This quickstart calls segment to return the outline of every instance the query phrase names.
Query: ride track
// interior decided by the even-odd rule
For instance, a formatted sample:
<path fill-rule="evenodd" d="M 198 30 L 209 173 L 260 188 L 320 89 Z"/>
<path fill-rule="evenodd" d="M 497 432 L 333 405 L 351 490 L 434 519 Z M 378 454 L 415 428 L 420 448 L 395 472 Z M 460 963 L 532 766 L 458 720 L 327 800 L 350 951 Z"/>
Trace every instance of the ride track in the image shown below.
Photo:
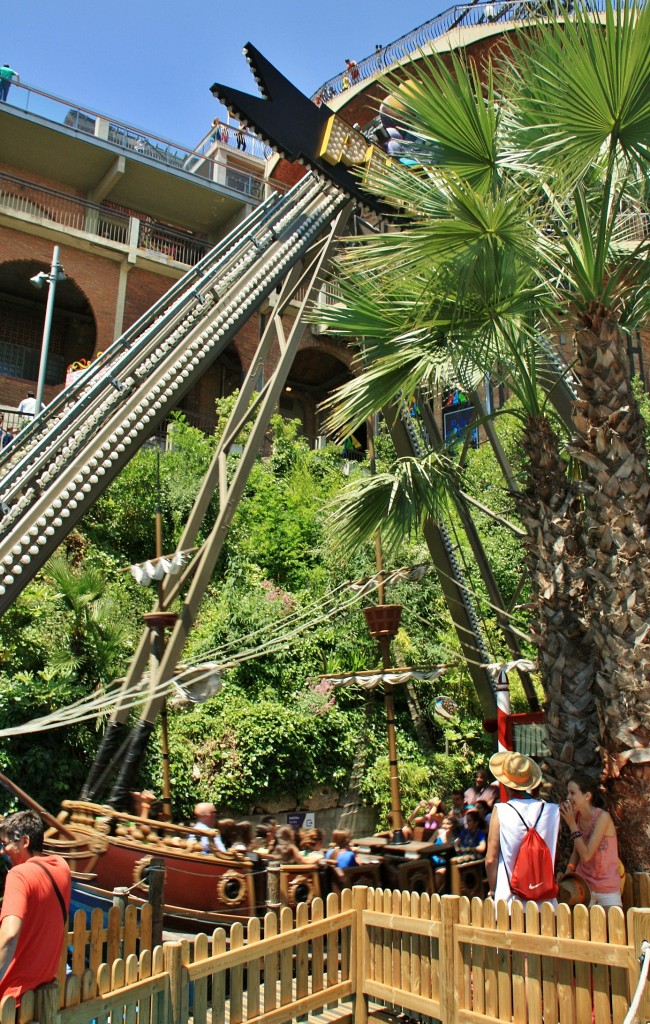
<path fill-rule="evenodd" d="M 327 272 L 335 245 L 353 218 L 353 230 L 373 230 L 356 215 L 354 207 L 382 222 L 388 212 L 364 191 L 350 164 L 376 159 L 362 136 L 324 106 L 316 107 L 249 44 L 244 50 L 264 98 L 255 97 L 215 84 L 211 91 L 282 156 L 309 164 L 313 169 L 284 196 L 271 195 L 178 282 L 77 379 L 32 421 L 0 455 L 0 560 L 5 576 L 0 582 L 0 613 L 7 609 L 93 503 L 272 292 L 280 291 L 235 405 L 176 549 L 185 553 L 194 546 L 213 492 L 219 491 L 219 511 L 208 537 L 180 575 L 163 579 L 152 614 L 167 613 L 177 598 L 181 607 L 158 663 L 157 684 L 173 677 L 250 472 L 288 376 L 306 324 L 306 314 Z M 123 808 L 164 698 L 156 685 L 131 735 L 125 735 L 131 694 L 141 686 L 152 644 L 150 629 L 144 630 L 81 797 L 92 802 L 117 771 L 107 803 Z M 423 532 L 485 717 L 496 717 L 494 668 L 473 602 L 447 526 L 428 521 Z M 417 455 L 442 442 L 430 405 L 418 399 L 422 417 L 416 425 L 400 402 L 384 411 L 398 456 Z M 459 516 L 513 660 L 522 659 L 517 637 L 472 519 L 470 500 L 456 498 Z M 570 388 L 550 349 L 548 376 L 544 383 L 562 418 L 568 418 Z M 507 481 L 514 486 L 514 477 L 488 418 L 484 417 L 478 394 L 471 397 Z M 251 430 L 234 474 L 228 479 L 226 457 L 245 425 Z M 273 347 L 280 353 L 277 365 L 258 392 L 259 381 Z M 532 710 L 538 706 L 528 675 L 519 671 Z"/>

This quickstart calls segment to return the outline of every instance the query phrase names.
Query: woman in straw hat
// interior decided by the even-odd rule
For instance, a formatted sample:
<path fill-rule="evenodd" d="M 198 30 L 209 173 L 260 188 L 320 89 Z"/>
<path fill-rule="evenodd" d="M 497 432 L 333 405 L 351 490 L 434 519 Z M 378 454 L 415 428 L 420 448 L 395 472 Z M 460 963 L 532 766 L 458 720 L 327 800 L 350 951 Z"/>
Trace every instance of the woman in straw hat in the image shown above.
<path fill-rule="evenodd" d="M 537 764 L 529 758 L 517 752 L 499 752 L 490 758 L 490 770 L 498 782 L 505 787 L 508 802 L 496 804 L 493 809 L 490 825 L 485 865 L 491 894 L 497 900 L 503 900 L 510 904 L 515 897 L 510 888 L 510 879 L 521 844 L 528 829 L 534 826 L 549 849 L 554 863 L 560 824 L 559 806 L 551 803 L 544 804 L 533 796 L 542 781 L 542 774 Z M 556 905 L 556 900 L 548 901 Z"/>

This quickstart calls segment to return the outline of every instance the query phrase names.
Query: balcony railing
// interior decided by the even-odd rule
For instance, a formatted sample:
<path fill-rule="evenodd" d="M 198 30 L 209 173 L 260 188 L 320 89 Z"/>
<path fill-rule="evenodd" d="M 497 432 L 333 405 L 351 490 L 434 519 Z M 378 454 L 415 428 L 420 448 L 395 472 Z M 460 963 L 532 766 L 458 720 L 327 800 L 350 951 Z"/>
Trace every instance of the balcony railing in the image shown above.
<path fill-rule="evenodd" d="M 252 156 L 261 160 L 267 159 L 274 151 L 261 140 L 248 132 L 244 132 L 244 149 L 237 145 L 237 133 L 239 126 L 235 124 L 223 124 L 219 126 L 217 138 L 217 129 L 212 127 L 200 141 L 192 154 L 186 161 L 184 166 L 186 170 L 194 171 L 199 162 L 218 153 L 219 145 L 223 145 L 239 153 Z"/>
<path fill-rule="evenodd" d="M 114 208 L 95 204 L 8 174 L 0 173 L 0 211 L 37 218 L 42 223 L 60 226 L 122 245 L 131 245 L 143 252 L 153 253 L 185 265 L 195 265 L 211 247 L 211 242 L 176 230 L 147 218 L 139 219 Z"/>
<path fill-rule="evenodd" d="M 358 62 L 351 68 L 345 69 L 322 85 L 311 97 L 315 103 L 326 102 L 361 82 L 383 75 L 389 69 L 411 55 L 415 55 L 432 41 L 457 28 L 479 25 L 505 24 L 541 18 L 539 7 L 517 0 L 502 0 L 502 2 L 487 2 L 467 4 L 454 6 L 406 34 L 387 46 L 379 48 L 374 53 Z M 605 5 L 604 0 L 590 0 L 590 8 L 594 13 L 603 12 Z"/>
<path fill-rule="evenodd" d="M 53 96 L 33 87 L 14 81 L 3 109 L 15 108 L 72 129 L 98 138 L 147 160 L 221 184 L 254 198 L 263 195 L 263 170 L 260 162 L 259 171 L 252 170 L 249 174 L 239 171 L 230 184 L 226 181 L 228 160 L 222 148 L 217 146 L 208 152 L 210 147 L 204 145 L 208 136 L 200 144 L 204 152 L 186 147 L 80 106 L 62 98 Z M 237 146 L 234 129 L 231 127 L 226 145 L 241 156 L 262 160 L 264 155 L 264 146 L 255 136 L 245 133 L 246 149 L 242 152 Z"/>

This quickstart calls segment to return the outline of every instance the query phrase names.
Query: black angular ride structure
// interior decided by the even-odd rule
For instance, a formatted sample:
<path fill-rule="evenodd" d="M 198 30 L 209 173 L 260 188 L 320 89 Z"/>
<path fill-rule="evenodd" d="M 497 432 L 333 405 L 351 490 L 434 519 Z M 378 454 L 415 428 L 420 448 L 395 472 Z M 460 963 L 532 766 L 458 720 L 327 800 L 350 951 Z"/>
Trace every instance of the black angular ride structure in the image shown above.
<path fill-rule="evenodd" d="M 385 215 L 391 214 L 390 208 L 362 189 L 357 173 L 342 163 L 331 164 L 319 155 L 324 133 L 334 113 L 324 102 L 320 107 L 302 93 L 267 60 L 253 44 L 247 42 L 243 51 L 262 95 L 258 97 L 219 83 L 212 84 L 211 93 L 238 117 L 244 126 L 250 128 L 271 147 L 287 158 L 307 165 L 341 188 L 345 193 L 358 200 L 362 206 Z"/>

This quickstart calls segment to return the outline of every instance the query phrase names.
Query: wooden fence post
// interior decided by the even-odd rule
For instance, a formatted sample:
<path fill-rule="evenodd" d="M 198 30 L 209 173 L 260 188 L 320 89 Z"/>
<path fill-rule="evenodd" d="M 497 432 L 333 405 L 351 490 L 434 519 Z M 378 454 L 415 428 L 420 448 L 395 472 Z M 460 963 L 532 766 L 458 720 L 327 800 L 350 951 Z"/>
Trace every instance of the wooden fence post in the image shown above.
<path fill-rule="evenodd" d="M 267 885 L 266 890 L 266 912 L 273 912 L 276 916 L 279 924 L 281 907 L 280 890 L 281 866 L 280 861 L 270 861 L 267 863 L 266 874 Z"/>
<path fill-rule="evenodd" d="M 169 1024 L 185 1024 L 182 1017 L 183 993 L 182 989 L 185 972 L 183 965 L 183 948 L 181 942 L 170 942 L 164 944 L 164 961 L 165 971 L 169 974 L 170 982 L 170 1013 Z"/>
<path fill-rule="evenodd" d="M 454 934 L 454 927 L 459 921 L 459 896 L 443 895 L 441 901 L 441 914 L 439 948 L 439 965 L 440 1017 L 442 1024 L 455 1024 L 456 1020 L 457 997 L 456 986 L 456 946 Z"/>
<path fill-rule="evenodd" d="M 128 887 L 119 886 L 114 888 L 112 898 L 113 906 L 117 907 L 120 911 L 121 921 L 123 925 L 127 904 L 128 906 L 129 891 Z"/>
<path fill-rule="evenodd" d="M 641 954 L 641 946 L 644 941 L 650 942 L 650 909 L 631 908 L 628 912 L 628 941 L 633 950 L 633 954 L 630 975 L 630 998 L 633 998 L 639 978 L 640 970 L 640 964 L 638 958 Z M 643 1021 L 650 1020 L 650 983 L 646 983 L 645 989 L 642 996 L 638 1011 L 638 1019 Z"/>
<path fill-rule="evenodd" d="M 366 938 L 366 931 L 363 921 L 363 912 L 367 906 L 368 886 L 355 886 L 352 890 L 354 916 L 353 920 L 351 958 L 351 976 L 353 983 L 353 998 L 354 1002 L 353 1019 L 354 1024 L 367 1024 L 368 1016 L 368 998 L 363 991 L 365 978 L 367 945 Z"/>
<path fill-rule="evenodd" d="M 152 906 L 152 948 L 162 944 L 163 938 L 163 919 L 165 876 L 164 859 L 157 857 L 151 859 L 148 871 L 149 888 L 148 901 Z"/>
<path fill-rule="evenodd" d="M 39 1024 L 55 1024 L 59 1011 L 59 986 L 55 981 L 41 986 L 35 990 L 36 1002 L 36 1016 Z"/>

